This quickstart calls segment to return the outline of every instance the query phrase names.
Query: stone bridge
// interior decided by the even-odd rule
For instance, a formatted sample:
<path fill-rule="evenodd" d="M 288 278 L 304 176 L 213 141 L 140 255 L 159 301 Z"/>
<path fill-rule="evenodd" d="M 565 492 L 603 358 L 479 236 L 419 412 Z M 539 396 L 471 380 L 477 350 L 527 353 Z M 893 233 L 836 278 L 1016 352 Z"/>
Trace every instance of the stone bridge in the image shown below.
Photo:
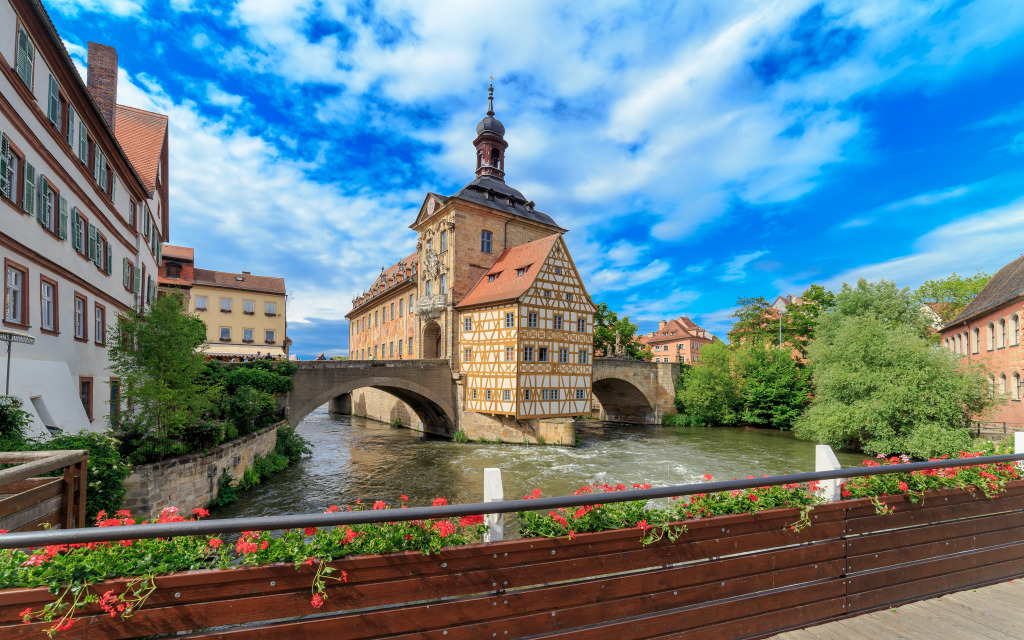
<path fill-rule="evenodd" d="M 386 421 L 405 415 L 404 425 L 448 438 L 461 428 L 473 439 L 485 438 L 512 441 L 544 439 L 549 442 L 566 442 L 566 434 L 542 424 L 462 411 L 462 379 L 452 371 L 447 359 L 428 360 L 342 361 L 299 361 L 288 403 L 288 422 L 294 426 L 319 406 L 329 402 L 331 412 L 353 413 L 352 396 L 356 390 L 373 389 L 386 394 L 388 407 L 365 413 L 368 417 Z M 593 415 L 604 420 L 648 424 L 660 424 L 661 416 L 674 411 L 674 382 L 679 373 L 679 364 L 597 358 L 593 366 Z"/>

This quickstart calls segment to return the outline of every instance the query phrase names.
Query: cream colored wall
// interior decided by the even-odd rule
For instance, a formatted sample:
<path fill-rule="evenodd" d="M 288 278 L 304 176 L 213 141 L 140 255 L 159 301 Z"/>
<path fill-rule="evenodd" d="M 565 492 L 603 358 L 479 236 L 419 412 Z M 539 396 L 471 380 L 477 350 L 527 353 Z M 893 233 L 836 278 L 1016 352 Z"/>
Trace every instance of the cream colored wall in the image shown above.
<path fill-rule="evenodd" d="M 193 285 L 190 296 L 190 311 L 194 311 L 207 324 L 207 343 L 211 345 L 233 345 L 257 347 L 266 346 L 283 347 L 286 335 L 286 299 L 284 295 L 253 292 L 197 285 Z M 228 298 L 232 300 L 231 313 L 220 312 L 220 298 Z M 267 302 L 276 302 L 277 316 L 267 317 L 264 310 Z M 223 326 L 231 329 L 231 342 L 221 342 L 220 337 L 220 330 Z M 254 330 L 254 340 L 251 344 L 243 342 L 243 331 L 246 327 Z M 275 343 L 269 346 L 264 339 L 264 330 L 275 330 Z M 247 315 L 243 313 L 245 299 L 255 302 L 253 315 Z M 207 307 L 204 311 L 197 309 L 197 300 L 203 296 L 207 298 Z"/>

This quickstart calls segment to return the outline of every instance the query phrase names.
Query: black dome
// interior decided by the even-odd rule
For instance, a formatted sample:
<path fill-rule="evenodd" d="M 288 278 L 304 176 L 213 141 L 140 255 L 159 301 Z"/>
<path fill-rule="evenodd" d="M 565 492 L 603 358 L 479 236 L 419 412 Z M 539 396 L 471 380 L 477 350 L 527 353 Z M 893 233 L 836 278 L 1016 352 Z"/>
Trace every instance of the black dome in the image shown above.
<path fill-rule="evenodd" d="M 486 116 L 477 124 L 476 131 L 478 135 L 488 132 L 493 133 L 501 137 L 505 134 L 505 129 L 502 123 L 492 116 Z"/>

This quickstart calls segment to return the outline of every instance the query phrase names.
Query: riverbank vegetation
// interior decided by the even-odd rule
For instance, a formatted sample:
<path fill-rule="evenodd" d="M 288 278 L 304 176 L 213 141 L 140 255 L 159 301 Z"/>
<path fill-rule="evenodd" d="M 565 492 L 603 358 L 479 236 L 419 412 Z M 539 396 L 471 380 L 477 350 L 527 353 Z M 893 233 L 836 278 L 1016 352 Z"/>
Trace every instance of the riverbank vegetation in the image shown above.
<path fill-rule="evenodd" d="M 798 437 L 871 454 L 905 454 L 922 459 L 971 448 L 970 419 L 997 403 L 982 368 L 936 346 L 930 319 L 921 310 L 920 297 L 951 285 L 948 281 L 914 293 L 883 280 L 872 284 L 861 278 L 855 286 L 845 284 L 835 295 L 814 284 L 804 293 L 801 304 L 790 304 L 780 316 L 763 298 L 742 299 L 728 346 L 718 341 L 703 348 L 701 366 L 684 366 L 677 385 L 676 401 L 678 416 L 668 416 L 665 423 L 691 426 L 748 425 L 795 430 Z"/>

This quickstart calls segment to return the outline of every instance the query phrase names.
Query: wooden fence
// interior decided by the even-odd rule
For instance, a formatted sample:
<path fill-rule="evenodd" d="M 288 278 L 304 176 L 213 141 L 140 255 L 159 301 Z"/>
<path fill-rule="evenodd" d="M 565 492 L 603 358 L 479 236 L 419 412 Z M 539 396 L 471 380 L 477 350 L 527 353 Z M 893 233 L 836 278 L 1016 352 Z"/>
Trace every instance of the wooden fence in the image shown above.
<path fill-rule="evenodd" d="M 0 528 L 12 531 L 27 531 L 36 530 L 47 524 L 55 528 L 71 528 L 85 526 L 85 506 L 87 483 L 87 468 L 88 452 L 84 450 L 13 452 L 0 452 L 0 465 L 16 465 L 0 471 Z M 63 469 L 63 477 L 41 477 L 45 474 Z"/>
<path fill-rule="evenodd" d="M 332 564 L 348 573 L 348 583 L 329 583 L 327 601 L 319 611 L 310 607 L 313 567 L 272 566 L 221 571 L 197 571 L 162 577 L 145 607 L 128 621 L 115 621 L 96 609 L 87 609 L 62 637 L 100 639 L 191 631 L 187 638 L 308 639 L 435 638 L 441 640 L 495 638 L 698 638 L 704 640 L 765 637 L 778 632 L 1024 575 L 1024 482 L 1014 482 L 996 499 L 961 490 L 931 492 L 915 504 L 905 496 L 882 498 L 895 512 L 880 516 L 869 499 L 823 504 L 809 513 L 812 525 L 796 532 L 790 528 L 800 514 L 795 510 L 777 510 L 688 521 L 686 532 L 674 542 L 664 539 L 644 547 L 637 529 L 578 534 L 575 539 L 527 539 L 450 548 L 430 557 L 415 553 L 352 557 Z M 45 624 L 23 624 L 17 614 L 28 606 L 37 609 L 53 598 L 44 588 L 0 591 L 0 635 L 6 639 L 41 638 Z M 118 581 L 97 585 L 96 592 L 120 588 Z"/>

